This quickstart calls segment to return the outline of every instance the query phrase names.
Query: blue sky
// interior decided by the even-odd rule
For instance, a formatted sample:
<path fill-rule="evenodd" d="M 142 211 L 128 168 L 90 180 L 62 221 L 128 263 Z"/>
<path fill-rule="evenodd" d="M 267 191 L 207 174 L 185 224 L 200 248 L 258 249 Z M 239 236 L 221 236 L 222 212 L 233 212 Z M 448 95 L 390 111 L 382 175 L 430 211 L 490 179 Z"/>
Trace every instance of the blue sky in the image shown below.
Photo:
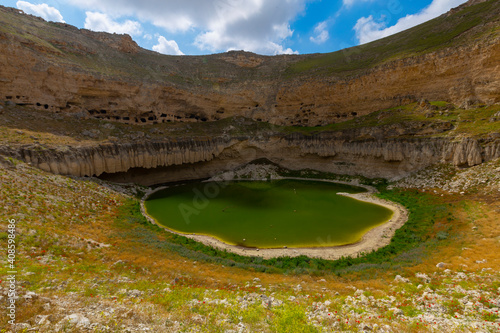
<path fill-rule="evenodd" d="M 63 1 L 55 0 L 38 1 L 0 0 L 1 5 L 18 8 L 51 21 L 62 21 L 78 27 L 98 31 L 128 33 L 142 47 L 166 54 L 180 54 L 194 55 L 224 52 L 230 50 L 244 50 L 262 54 L 319 53 L 330 52 L 372 41 L 409 28 L 436 17 L 461 4 L 467 0 L 265 0 L 70 0 Z"/>

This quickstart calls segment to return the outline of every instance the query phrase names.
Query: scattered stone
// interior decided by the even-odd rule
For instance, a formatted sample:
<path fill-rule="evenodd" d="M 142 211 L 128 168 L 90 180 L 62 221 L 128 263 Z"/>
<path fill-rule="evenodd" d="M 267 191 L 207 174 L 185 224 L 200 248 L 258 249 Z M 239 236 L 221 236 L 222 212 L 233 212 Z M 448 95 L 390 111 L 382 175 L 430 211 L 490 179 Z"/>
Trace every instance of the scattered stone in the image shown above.
<path fill-rule="evenodd" d="M 117 292 L 120 294 L 124 294 L 128 296 L 128 297 L 132 297 L 136 298 L 143 295 L 144 293 L 145 292 L 134 289 L 132 290 L 125 289 L 121 289 Z"/>
<path fill-rule="evenodd" d="M 113 124 L 109 123 L 104 123 L 106 124 L 102 125 L 102 127 L 107 129 L 111 130 L 115 129 L 115 126 Z"/>
<path fill-rule="evenodd" d="M 38 298 L 38 296 L 35 292 L 29 291 L 28 290 L 24 296 L 23 296 L 25 300 L 33 300 Z"/>
<path fill-rule="evenodd" d="M 365 331 L 373 331 L 373 329 L 368 325 L 360 325 L 362 326 L 362 330 Z"/>
<path fill-rule="evenodd" d="M 102 243 L 95 241 L 91 239 L 84 239 L 84 240 L 87 244 L 87 248 L 89 249 L 96 248 L 109 247 L 112 245 L 108 244 Z"/>
<path fill-rule="evenodd" d="M 272 165 L 256 164 L 249 164 L 241 168 L 231 171 L 225 172 L 221 174 L 215 176 L 210 179 L 212 181 L 226 181 L 238 179 L 254 179 L 263 180 L 272 179 L 276 179 L 280 178 L 277 166 Z"/>
<path fill-rule="evenodd" d="M 391 311 L 395 314 L 394 315 L 398 316 L 402 316 L 404 314 L 402 310 L 398 308 L 390 308 L 389 311 Z"/>
<path fill-rule="evenodd" d="M 84 130 L 80 133 L 84 136 L 92 138 L 98 138 L 101 133 L 99 130 L 93 129 L 91 130 Z"/>
<path fill-rule="evenodd" d="M 500 121 L 500 111 L 497 112 L 491 117 L 489 121 L 491 122 L 495 122 Z"/>
<path fill-rule="evenodd" d="M 35 318 L 35 323 L 40 326 L 47 325 L 51 324 L 52 319 L 52 315 L 37 315 L 36 320 Z"/>
<path fill-rule="evenodd" d="M 427 108 L 431 106 L 429 105 L 431 105 L 427 99 L 421 99 L 418 101 L 418 105 L 422 108 Z"/>
<path fill-rule="evenodd" d="M 436 267 L 439 268 L 443 268 L 448 264 L 441 262 L 437 264 Z"/>
<path fill-rule="evenodd" d="M 355 291 L 354 295 L 358 296 L 363 295 L 364 291 L 361 289 L 359 289 Z"/>
<path fill-rule="evenodd" d="M 397 275 L 396 276 L 394 280 L 394 282 L 408 283 L 410 282 L 409 279 L 405 278 L 401 277 L 403 276 Z"/>
<path fill-rule="evenodd" d="M 163 134 L 163 133 L 160 129 L 156 128 L 151 128 L 149 132 L 152 134 Z"/>
<path fill-rule="evenodd" d="M 75 313 L 68 316 L 64 317 L 62 321 L 63 323 L 68 322 L 73 325 L 75 325 L 79 327 L 84 326 L 82 327 L 86 327 L 90 325 L 90 320 L 82 315 L 77 313 Z"/>
<path fill-rule="evenodd" d="M 425 282 L 425 283 L 429 283 L 431 282 L 431 278 L 426 274 L 424 273 L 416 273 L 416 278 L 417 278 Z"/>
<path fill-rule="evenodd" d="M 24 332 L 30 329 L 31 327 L 31 325 L 27 323 L 17 323 L 16 325 L 15 323 L 16 332 Z"/>

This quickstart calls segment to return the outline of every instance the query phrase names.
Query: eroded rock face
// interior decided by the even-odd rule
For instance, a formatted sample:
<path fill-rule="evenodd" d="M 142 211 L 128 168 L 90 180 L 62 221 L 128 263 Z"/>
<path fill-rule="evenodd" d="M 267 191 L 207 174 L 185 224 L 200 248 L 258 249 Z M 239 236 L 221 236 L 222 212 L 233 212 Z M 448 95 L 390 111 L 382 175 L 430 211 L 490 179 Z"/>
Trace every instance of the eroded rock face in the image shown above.
<path fill-rule="evenodd" d="M 500 157 L 500 139 L 483 145 L 472 139 L 465 139 L 459 142 L 452 142 L 446 139 L 404 139 L 361 141 L 347 141 L 330 133 L 313 136 L 295 135 L 254 138 L 249 137 L 227 138 L 196 138 L 184 141 L 144 142 L 129 144 L 105 144 L 96 146 L 61 149 L 42 149 L 38 147 L 26 146 L 15 148 L 2 148 L 1 154 L 19 158 L 49 172 L 77 176 L 99 176 L 105 174 L 105 178 L 116 181 L 133 182 L 148 185 L 172 181 L 210 177 L 224 171 L 231 170 L 257 159 L 265 158 L 283 167 L 296 170 L 309 168 L 322 171 L 340 174 L 361 175 L 370 177 L 401 178 L 409 173 L 439 162 L 448 162 L 461 166 L 471 166 Z"/>
<path fill-rule="evenodd" d="M 354 48 L 326 55 L 287 55 L 268 57 L 245 52 L 230 52 L 214 55 L 181 57 L 161 55 L 141 48 L 128 36 L 81 30 L 66 24 L 54 24 L 0 6 L 0 98 L 11 104 L 28 105 L 44 111 L 76 114 L 80 118 L 96 118 L 138 125 L 167 122 L 204 122 L 239 116 L 281 125 L 314 126 L 349 120 L 379 110 L 421 100 L 444 100 L 465 108 L 477 103 L 500 104 L 500 36 L 497 32 L 500 2 L 477 0 L 442 17 L 451 26 L 467 8 L 476 3 L 489 18 L 463 33 L 468 36 L 457 36 L 444 46 L 398 55 L 399 39 L 389 39 L 366 48 Z M 0 153 L 22 159 L 50 172 L 79 176 L 104 176 L 119 180 L 151 184 L 175 180 L 208 177 L 263 157 L 291 170 L 308 168 L 341 174 L 358 174 L 370 177 L 397 178 L 442 160 L 458 166 L 472 166 L 500 156 L 499 139 L 492 136 L 488 142 L 469 139 L 415 138 L 451 130 L 452 123 L 438 121 L 429 127 L 376 126 L 307 136 L 299 134 L 283 135 L 271 130 L 263 136 L 219 137 L 155 141 L 147 140 L 131 143 L 113 143 L 90 146 L 46 148 L 42 146 L 20 146 L 0 147 Z M 366 55 L 379 57 L 379 51 L 388 53 L 375 61 Z M 97 137 L 98 133 L 87 131 L 85 137 Z M 403 34 L 407 42 L 415 39 Z M 472 38 L 478 31 L 481 39 Z"/>
<path fill-rule="evenodd" d="M 81 113 L 86 116 L 134 124 L 145 124 L 180 121 L 185 122 L 212 121 L 234 116 L 242 116 L 275 124 L 316 126 L 347 120 L 382 109 L 401 105 L 424 98 L 431 100 L 445 100 L 465 107 L 477 103 L 495 104 L 500 102 L 500 41 L 499 37 L 484 38 L 476 42 L 441 48 L 437 51 L 379 63 L 371 67 L 356 63 L 357 54 L 347 50 L 339 59 L 348 63 L 344 69 L 330 73 L 317 73 L 321 65 L 296 74 L 293 65 L 305 61 L 316 61 L 318 55 L 264 57 L 246 52 L 230 52 L 219 55 L 183 57 L 166 56 L 140 48 L 129 36 L 79 30 L 66 24 L 49 24 L 41 20 L 0 8 L 0 23 L 5 26 L 15 25 L 16 35 L 0 28 L 0 98 L 19 104 L 27 104 L 43 110 L 70 113 Z M 496 11 L 500 6 L 492 4 Z"/>

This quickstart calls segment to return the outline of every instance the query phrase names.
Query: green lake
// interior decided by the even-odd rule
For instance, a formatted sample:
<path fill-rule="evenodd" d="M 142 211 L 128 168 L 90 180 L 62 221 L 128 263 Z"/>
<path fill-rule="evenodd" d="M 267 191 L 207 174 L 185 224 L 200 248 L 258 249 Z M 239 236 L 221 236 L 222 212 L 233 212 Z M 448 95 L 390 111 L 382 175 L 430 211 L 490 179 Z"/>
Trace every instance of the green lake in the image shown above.
<path fill-rule="evenodd" d="M 366 191 L 360 188 L 328 182 L 293 180 L 275 180 L 273 181 L 239 181 L 222 183 L 210 182 L 198 182 L 174 186 L 155 192 L 145 201 L 146 212 L 161 225 L 181 233 L 206 235 L 214 237 L 228 244 L 261 248 L 337 246 L 355 243 L 369 230 L 388 221 L 393 213 L 390 209 L 374 204 L 335 194 L 339 192 L 357 193 Z"/>

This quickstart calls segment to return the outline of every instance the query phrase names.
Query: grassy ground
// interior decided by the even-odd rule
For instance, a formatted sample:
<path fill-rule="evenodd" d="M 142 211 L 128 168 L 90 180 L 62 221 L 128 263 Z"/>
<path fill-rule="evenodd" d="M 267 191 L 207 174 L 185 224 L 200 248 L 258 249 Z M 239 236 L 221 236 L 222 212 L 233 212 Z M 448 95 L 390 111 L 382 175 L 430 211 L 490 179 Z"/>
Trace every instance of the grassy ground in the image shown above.
<path fill-rule="evenodd" d="M 130 187 L 127 195 L 93 181 L 51 175 L 19 163 L 0 170 L 0 197 L 3 218 L 17 219 L 17 267 L 20 295 L 31 290 L 38 295 L 31 300 L 18 300 L 17 323 L 28 323 L 41 332 L 49 332 L 58 325 L 68 332 L 88 331 L 68 324 L 63 325 L 65 316 L 75 312 L 84 313 L 95 325 L 93 331 L 126 332 L 138 327 L 148 327 L 154 331 L 221 332 L 229 329 L 253 332 L 318 332 L 324 328 L 331 331 L 347 330 L 358 331 L 364 325 L 377 331 L 410 332 L 439 331 L 464 331 L 480 322 L 489 331 L 496 331 L 498 316 L 499 278 L 500 258 L 498 198 L 481 196 L 477 194 L 463 195 L 405 190 L 382 191 L 382 196 L 405 204 L 411 211 L 412 221 L 399 232 L 393 243 L 394 250 L 371 255 L 369 262 L 361 258 L 348 260 L 340 265 L 325 261 L 323 268 L 304 258 L 281 262 L 240 258 L 188 242 L 181 247 L 182 239 L 159 230 L 145 222 L 137 213 L 137 201 Z M 2 251 L 6 253 L 6 221 L 1 226 Z M 51 324 L 37 325 L 37 319 L 49 314 Z M 409 283 L 395 283 L 395 274 L 409 278 Z M 432 280 L 427 283 L 414 275 L 418 272 L 427 275 Z M 435 266 L 438 262 L 445 262 L 448 273 Z M 95 246 L 90 240 L 110 245 L 106 247 Z M 9 328 L 4 317 L 0 327 Z M 464 301 L 464 297 L 473 302 L 470 308 Z M 1 274 L 5 277 L 6 269 L 3 264 Z M 467 278 L 456 279 L 463 272 Z M 7 287 L 4 280 L 0 286 Z"/>

